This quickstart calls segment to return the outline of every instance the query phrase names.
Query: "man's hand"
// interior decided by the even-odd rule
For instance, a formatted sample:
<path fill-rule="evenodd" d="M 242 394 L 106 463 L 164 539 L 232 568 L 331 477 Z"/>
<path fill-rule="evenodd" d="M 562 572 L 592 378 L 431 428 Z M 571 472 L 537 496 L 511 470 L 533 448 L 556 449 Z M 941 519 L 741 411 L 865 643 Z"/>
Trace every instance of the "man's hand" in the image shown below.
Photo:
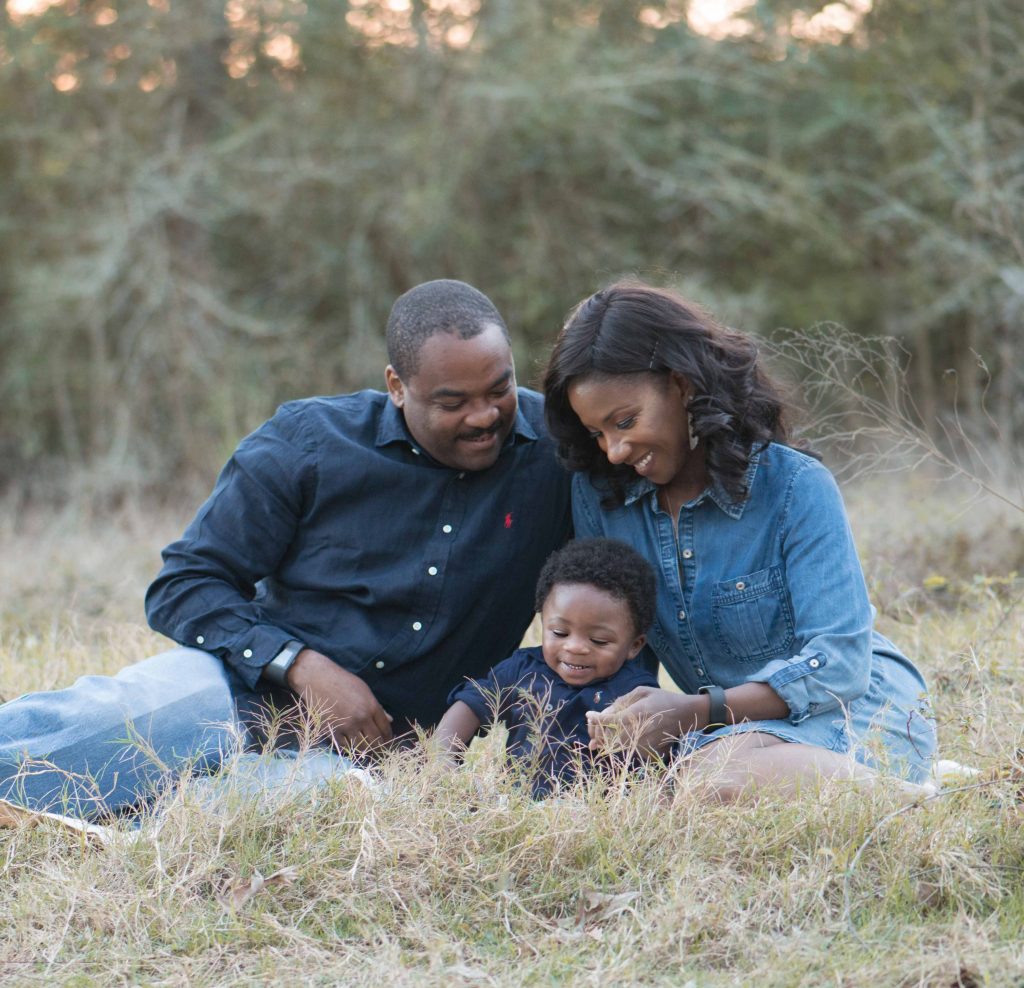
<path fill-rule="evenodd" d="M 373 693 L 361 678 L 343 669 L 322 653 L 307 648 L 298 654 L 287 675 L 288 685 L 300 698 L 305 707 L 315 715 L 330 732 L 336 747 L 365 749 L 372 748 L 392 739 L 391 716 L 381 707 Z"/>
<path fill-rule="evenodd" d="M 662 754 L 684 733 L 706 724 L 709 701 L 705 696 L 693 696 L 647 686 L 640 686 L 618 699 L 602 712 L 587 712 L 587 721 L 591 750 L 600 753 L 633 750 L 645 755 Z"/>

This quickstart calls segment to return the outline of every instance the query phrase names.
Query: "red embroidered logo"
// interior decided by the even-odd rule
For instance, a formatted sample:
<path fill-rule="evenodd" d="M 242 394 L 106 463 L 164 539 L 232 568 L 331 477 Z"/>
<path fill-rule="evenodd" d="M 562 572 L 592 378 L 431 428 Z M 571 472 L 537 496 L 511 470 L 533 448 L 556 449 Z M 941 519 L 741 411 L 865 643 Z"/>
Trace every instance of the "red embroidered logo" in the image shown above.
<path fill-rule="evenodd" d="M 513 517 L 512 511 L 506 514 L 504 521 L 504 527 L 509 530 L 512 527 Z"/>

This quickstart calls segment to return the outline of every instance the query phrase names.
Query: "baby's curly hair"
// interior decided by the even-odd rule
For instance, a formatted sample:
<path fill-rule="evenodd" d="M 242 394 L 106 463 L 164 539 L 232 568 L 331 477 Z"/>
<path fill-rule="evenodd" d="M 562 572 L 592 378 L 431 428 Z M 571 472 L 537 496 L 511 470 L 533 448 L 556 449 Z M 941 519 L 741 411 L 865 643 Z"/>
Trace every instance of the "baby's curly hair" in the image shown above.
<path fill-rule="evenodd" d="M 634 624 L 636 635 L 645 634 L 654 620 L 656 600 L 656 584 L 651 566 L 643 556 L 626 543 L 610 538 L 590 538 L 572 541 L 549 556 L 541 572 L 536 589 L 535 608 L 539 613 L 555 584 L 579 584 L 592 586 L 627 604 Z"/>

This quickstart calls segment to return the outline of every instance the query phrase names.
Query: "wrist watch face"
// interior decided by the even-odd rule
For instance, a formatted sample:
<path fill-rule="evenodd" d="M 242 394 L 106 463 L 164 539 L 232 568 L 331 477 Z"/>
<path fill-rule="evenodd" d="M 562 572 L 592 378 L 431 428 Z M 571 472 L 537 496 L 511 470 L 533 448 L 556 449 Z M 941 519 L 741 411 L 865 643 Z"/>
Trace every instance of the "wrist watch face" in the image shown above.
<path fill-rule="evenodd" d="M 288 642 L 278 654 L 273 661 L 282 664 L 286 663 L 290 665 L 299 652 L 302 648 L 301 644 L 297 642 Z"/>
<path fill-rule="evenodd" d="M 264 669 L 264 676 L 273 683 L 283 686 L 287 685 L 287 673 L 297 656 L 305 646 L 301 643 L 293 641 L 286 644 L 278 654 Z"/>

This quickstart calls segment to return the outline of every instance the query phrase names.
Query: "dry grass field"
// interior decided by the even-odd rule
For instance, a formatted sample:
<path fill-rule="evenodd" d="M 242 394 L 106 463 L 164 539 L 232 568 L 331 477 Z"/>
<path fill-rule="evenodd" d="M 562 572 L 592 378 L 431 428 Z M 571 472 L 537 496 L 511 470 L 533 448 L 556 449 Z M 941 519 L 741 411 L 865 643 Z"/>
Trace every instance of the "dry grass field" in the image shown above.
<path fill-rule="evenodd" d="M 867 793 L 839 784 L 812 787 L 795 798 L 766 794 L 750 806 L 718 807 L 689 782 L 670 790 L 659 779 L 583 784 L 563 798 L 534 805 L 504 774 L 493 742 L 475 745 L 469 768 L 456 773 L 406 755 L 385 762 L 375 789 L 342 778 L 311 794 L 259 801 L 230 792 L 211 802 L 192 784 L 171 795 L 138 838 L 99 848 L 52 824 L 0 831 L 0 979 L 6 984 L 145 985 L 300 984 L 388 985 L 957 986 L 1024 986 L 1024 580 L 1024 518 L 987 502 L 966 503 L 959 492 L 902 476 L 863 484 L 847 494 L 883 630 L 919 661 L 931 682 L 943 756 L 980 768 L 981 776 L 919 805 L 905 806 L 888 786 Z M 196 505 L 97 512 L 85 502 L 56 512 L 9 500 L 0 515 L 0 695 L 65 685 L 85 672 L 112 672 L 166 644 L 145 627 L 141 599 L 162 545 L 177 534 Z"/>

